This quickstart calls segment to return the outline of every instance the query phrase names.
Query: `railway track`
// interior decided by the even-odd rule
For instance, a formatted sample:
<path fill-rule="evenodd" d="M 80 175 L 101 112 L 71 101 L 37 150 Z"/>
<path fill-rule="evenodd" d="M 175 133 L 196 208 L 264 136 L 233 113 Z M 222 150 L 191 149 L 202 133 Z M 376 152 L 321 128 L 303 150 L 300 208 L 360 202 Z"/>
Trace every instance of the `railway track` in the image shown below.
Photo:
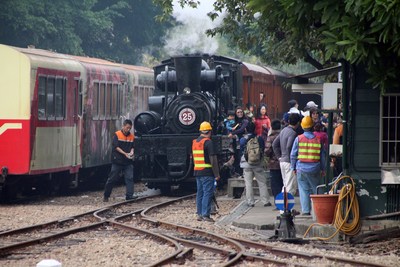
<path fill-rule="evenodd" d="M 152 254 L 151 262 L 144 262 L 132 256 L 133 265 L 141 265 L 158 266 L 166 264 L 183 264 L 189 266 L 195 265 L 200 266 L 208 265 L 229 266 L 244 264 L 250 262 L 280 266 L 318 266 L 318 262 L 329 262 L 334 266 L 385 266 L 377 264 L 332 256 L 301 252 L 253 241 L 221 234 L 196 226 L 189 226 L 160 219 L 159 213 L 168 209 L 178 211 L 192 203 L 194 195 L 190 195 L 185 197 L 171 198 L 156 196 L 140 198 L 136 200 L 125 201 L 66 218 L 38 225 L 8 231 L 0 232 L 0 260 L 8 258 L 21 258 L 34 253 L 51 250 L 53 246 L 64 246 L 78 245 L 85 241 L 113 235 L 117 238 L 128 237 L 139 242 L 151 240 L 150 247 L 154 248 Z"/>
<path fill-rule="evenodd" d="M 308 253 L 276 247 L 272 244 L 264 244 L 244 239 L 221 235 L 200 230 L 196 228 L 186 226 L 152 217 L 151 213 L 157 213 L 157 210 L 176 202 L 177 200 L 157 204 L 147 208 L 141 212 L 141 220 L 152 226 L 147 226 L 153 230 L 155 225 L 162 234 L 176 240 L 180 243 L 190 247 L 198 248 L 228 256 L 228 258 L 216 262 L 223 266 L 235 265 L 243 261 L 256 261 L 265 264 L 273 264 L 279 266 L 310 266 L 308 262 L 313 261 L 315 262 L 328 260 L 334 264 L 350 266 L 384 266 L 386 265 L 377 264 L 328 255 L 323 255 L 312 253 Z M 302 259 L 307 263 L 294 263 L 287 260 L 293 258 Z M 182 202 L 177 205 L 182 207 Z M 126 217 L 115 218 L 118 220 Z M 222 248 L 219 244 L 223 244 Z"/>

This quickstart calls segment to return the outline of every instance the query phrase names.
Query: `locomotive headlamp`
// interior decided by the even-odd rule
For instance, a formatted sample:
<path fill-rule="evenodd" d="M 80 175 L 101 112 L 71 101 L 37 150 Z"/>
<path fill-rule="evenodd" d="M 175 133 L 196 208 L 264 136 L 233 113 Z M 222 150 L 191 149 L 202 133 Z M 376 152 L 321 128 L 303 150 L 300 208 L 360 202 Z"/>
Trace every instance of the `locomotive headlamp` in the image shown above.
<path fill-rule="evenodd" d="M 185 87 L 183 90 L 183 93 L 188 94 L 192 93 L 191 92 L 191 89 L 189 87 Z"/>

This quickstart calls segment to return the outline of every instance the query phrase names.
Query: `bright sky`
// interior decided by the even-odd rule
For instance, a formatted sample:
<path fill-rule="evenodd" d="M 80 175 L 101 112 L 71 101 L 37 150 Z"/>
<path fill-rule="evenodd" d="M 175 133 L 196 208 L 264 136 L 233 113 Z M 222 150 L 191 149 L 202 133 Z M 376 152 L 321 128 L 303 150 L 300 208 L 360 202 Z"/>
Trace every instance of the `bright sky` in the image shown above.
<path fill-rule="evenodd" d="M 176 0 L 174 0 L 174 9 L 173 16 L 184 25 L 181 25 L 176 27 L 169 32 L 166 37 L 166 44 L 165 49 L 171 54 L 194 53 L 215 53 L 218 48 L 218 42 L 212 38 L 206 36 L 205 31 L 218 25 L 218 21 L 212 22 L 207 13 L 213 10 L 213 0 L 202 0 L 198 8 L 196 9 L 186 7 L 182 9 Z"/>

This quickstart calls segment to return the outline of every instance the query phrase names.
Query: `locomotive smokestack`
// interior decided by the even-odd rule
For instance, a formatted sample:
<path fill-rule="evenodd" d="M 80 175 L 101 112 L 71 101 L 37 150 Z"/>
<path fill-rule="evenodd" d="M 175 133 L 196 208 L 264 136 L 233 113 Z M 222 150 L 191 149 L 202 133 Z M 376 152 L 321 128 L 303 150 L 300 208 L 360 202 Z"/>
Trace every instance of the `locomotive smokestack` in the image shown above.
<path fill-rule="evenodd" d="M 202 60 L 202 56 L 181 56 L 179 57 L 175 57 L 174 60 L 176 72 L 177 80 L 177 86 L 179 94 L 182 94 L 185 88 L 190 88 L 191 93 L 201 91 L 200 82 L 201 72 Z"/>

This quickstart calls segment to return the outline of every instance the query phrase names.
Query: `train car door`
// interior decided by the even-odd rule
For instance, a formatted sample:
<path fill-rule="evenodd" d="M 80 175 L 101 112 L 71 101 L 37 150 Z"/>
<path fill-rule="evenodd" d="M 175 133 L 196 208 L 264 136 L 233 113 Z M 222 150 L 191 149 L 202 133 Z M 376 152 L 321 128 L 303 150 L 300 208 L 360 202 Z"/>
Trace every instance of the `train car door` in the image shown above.
<path fill-rule="evenodd" d="M 81 147 L 82 125 L 83 101 L 82 80 L 75 78 L 73 84 L 73 122 L 73 133 L 72 140 L 73 138 L 72 147 L 72 166 L 77 167 L 81 166 Z"/>

